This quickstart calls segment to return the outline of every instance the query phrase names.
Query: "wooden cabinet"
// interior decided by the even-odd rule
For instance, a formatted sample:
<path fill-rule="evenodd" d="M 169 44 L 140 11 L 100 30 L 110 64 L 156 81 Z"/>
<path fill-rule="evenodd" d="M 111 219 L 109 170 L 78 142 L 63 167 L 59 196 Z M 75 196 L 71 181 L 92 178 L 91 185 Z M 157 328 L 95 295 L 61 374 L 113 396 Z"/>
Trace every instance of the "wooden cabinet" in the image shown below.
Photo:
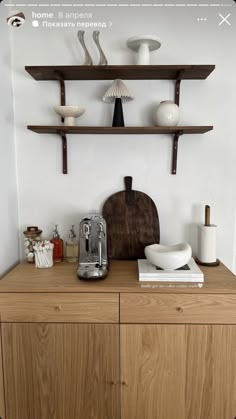
<path fill-rule="evenodd" d="M 5 404 L 4 387 L 3 371 L 2 358 L 2 350 L 1 339 L 1 335 L 0 338 L 0 417 L 1 419 L 5 419 Z M 0 332 L 1 330 L 1 324 L 0 326 Z"/>
<path fill-rule="evenodd" d="M 184 326 L 148 325 L 121 325 L 121 355 L 122 387 L 122 419 L 128 419 L 132 418 L 139 419 L 174 419 L 184 419 L 184 386 L 182 385 L 183 377 L 184 355 Z"/>
<path fill-rule="evenodd" d="M 156 419 L 235 419 L 236 409 L 236 326 L 208 325 L 121 325 L 121 352 L 122 392 L 121 404 L 122 408 L 122 419 Z"/>
<path fill-rule="evenodd" d="M 113 261 L 108 276 L 104 281 L 89 282 L 77 280 L 76 265 L 63 263 L 47 270 L 38 270 L 31 265 L 22 264 L 17 267 L 0 282 L 1 343 L 0 348 L 0 419 L 236 419 L 236 278 L 222 264 L 215 268 L 203 268 L 206 282 L 202 288 L 155 288 L 141 287 L 138 281 L 136 263 L 131 261 Z"/>
<path fill-rule="evenodd" d="M 7 323 L 2 325 L 3 364 L 5 372 L 5 394 L 7 419 L 80 419 L 91 418 L 102 419 L 107 418 L 116 419 L 120 418 L 120 407 L 119 388 L 116 384 L 119 380 L 119 326 L 115 325 L 26 323 Z"/>

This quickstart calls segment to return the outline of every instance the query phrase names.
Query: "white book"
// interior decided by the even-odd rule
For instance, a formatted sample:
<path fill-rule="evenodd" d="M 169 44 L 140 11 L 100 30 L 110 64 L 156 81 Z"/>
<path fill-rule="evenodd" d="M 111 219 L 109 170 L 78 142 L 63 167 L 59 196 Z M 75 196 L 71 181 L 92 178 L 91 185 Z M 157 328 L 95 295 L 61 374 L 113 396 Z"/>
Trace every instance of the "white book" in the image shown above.
<path fill-rule="evenodd" d="M 192 257 L 187 265 L 182 269 L 171 271 L 164 270 L 157 268 L 146 259 L 139 259 L 138 262 L 139 277 L 139 281 L 174 282 L 189 282 L 204 283 L 204 275 Z"/>

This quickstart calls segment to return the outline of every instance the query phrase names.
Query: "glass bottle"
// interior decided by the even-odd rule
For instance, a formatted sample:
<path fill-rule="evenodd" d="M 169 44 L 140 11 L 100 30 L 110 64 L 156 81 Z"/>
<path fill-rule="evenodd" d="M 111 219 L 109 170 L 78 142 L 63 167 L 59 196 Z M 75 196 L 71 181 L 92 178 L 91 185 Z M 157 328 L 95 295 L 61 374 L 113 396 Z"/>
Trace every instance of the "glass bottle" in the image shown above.
<path fill-rule="evenodd" d="M 70 230 L 69 239 L 66 243 L 66 258 L 67 262 L 77 262 L 78 260 L 78 253 L 79 249 L 78 242 L 76 239 L 75 241 L 76 235 L 74 231 L 74 226 L 73 224 Z"/>
<path fill-rule="evenodd" d="M 60 237 L 57 226 L 59 225 L 55 225 L 55 229 L 53 231 L 53 237 L 50 241 L 54 244 L 53 253 L 53 262 L 62 262 L 63 260 L 63 241 Z"/>
<path fill-rule="evenodd" d="M 41 230 L 36 226 L 29 226 L 24 232 L 24 236 L 25 236 L 24 240 L 25 252 L 27 262 L 34 263 L 35 259 L 34 248 L 33 248 L 36 243 L 42 240 L 41 238 L 42 230 Z"/>

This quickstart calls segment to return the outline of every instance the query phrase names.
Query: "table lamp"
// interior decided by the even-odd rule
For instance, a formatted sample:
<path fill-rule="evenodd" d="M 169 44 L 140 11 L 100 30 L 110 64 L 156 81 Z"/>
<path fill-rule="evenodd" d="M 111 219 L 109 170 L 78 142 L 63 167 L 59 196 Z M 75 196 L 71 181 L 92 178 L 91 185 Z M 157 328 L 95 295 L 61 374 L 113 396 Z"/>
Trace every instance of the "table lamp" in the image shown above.
<path fill-rule="evenodd" d="M 115 102 L 114 108 L 113 121 L 112 126 L 124 126 L 124 120 L 123 113 L 122 102 L 127 102 L 133 100 L 134 98 L 130 93 L 127 88 L 123 81 L 119 79 L 115 80 L 114 81 L 110 87 L 106 92 L 102 98 L 103 101 L 110 103 Z"/>

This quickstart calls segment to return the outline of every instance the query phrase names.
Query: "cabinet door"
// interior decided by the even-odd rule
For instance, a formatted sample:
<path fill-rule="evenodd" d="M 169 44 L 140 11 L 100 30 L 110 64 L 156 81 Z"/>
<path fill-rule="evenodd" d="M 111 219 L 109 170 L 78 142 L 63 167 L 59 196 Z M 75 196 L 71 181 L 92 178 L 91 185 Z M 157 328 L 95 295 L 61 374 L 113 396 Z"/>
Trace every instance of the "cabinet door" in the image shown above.
<path fill-rule="evenodd" d="M 234 419 L 236 415 L 236 326 L 204 325 L 122 325 L 121 329 L 121 355 L 122 389 L 121 403 L 122 409 L 121 419 Z"/>
<path fill-rule="evenodd" d="M 185 359 L 184 349 L 185 339 L 185 327 L 173 325 L 121 325 L 121 350 L 122 394 L 121 400 L 122 412 L 121 419 L 184 419 L 184 375 L 183 375 Z"/>
<path fill-rule="evenodd" d="M 79 324 L 16 323 L 2 324 L 3 361 L 5 384 L 6 412 L 6 419 L 119 419 L 120 413 L 119 375 L 119 325 Z"/>
<path fill-rule="evenodd" d="M 236 415 L 236 326 L 222 325 L 213 325 L 211 326 L 186 326 L 186 381 L 185 385 L 186 391 L 186 419 L 203 419 L 207 418 L 214 419 L 235 419 Z"/>
<path fill-rule="evenodd" d="M 1 335 L 0 338 L 0 419 L 5 419 L 5 404 L 4 387 L 3 371 L 2 358 L 2 346 Z M 1 329 L 1 323 L 0 325 L 0 331 Z"/>

